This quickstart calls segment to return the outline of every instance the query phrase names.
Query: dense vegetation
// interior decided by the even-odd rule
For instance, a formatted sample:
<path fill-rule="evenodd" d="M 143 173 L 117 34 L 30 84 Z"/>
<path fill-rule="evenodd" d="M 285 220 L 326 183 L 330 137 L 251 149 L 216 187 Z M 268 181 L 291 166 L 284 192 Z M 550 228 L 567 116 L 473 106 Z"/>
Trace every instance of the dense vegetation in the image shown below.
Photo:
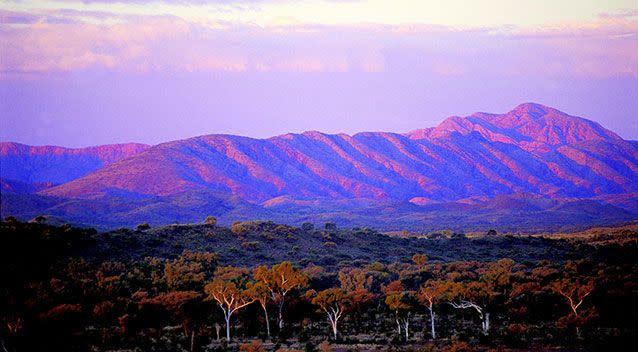
<path fill-rule="evenodd" d="M 213 217 L 198 225 L 176 225 L 156 229 L 142 223 L 136 230 L 122 229 L 105 233 L 65 226 L 52 226 L 36 222 L 22 223 L 10 217 L 1 223 L 0 248 L 0 274 L 4 281 L 0 293 L 0 347 L 7 351 L 78 351 L 133 350 L 148 351 L 281 350 L 386 350 L 461 351 L 503 349 L 621 350 L 638 337 L 638 231 L 628 227 L 619 232 L 555 239 L 531 236 L 503 236 L 493 233 L 471 238 L 450 232 L 429 234 L 418 237 L 389 237 L 369 229 L 339 229 L 330 222 L 319 229 L 307 223 L 299 228 L 267 222 L 241 222 L 227 228 L 217 226 Z"/>

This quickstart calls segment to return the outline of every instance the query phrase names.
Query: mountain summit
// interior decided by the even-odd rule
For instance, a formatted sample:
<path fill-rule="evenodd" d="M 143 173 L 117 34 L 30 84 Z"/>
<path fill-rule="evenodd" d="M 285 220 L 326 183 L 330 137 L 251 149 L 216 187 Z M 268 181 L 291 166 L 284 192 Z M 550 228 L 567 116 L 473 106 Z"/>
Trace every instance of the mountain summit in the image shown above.
<path fill-rule="evenodd" d="M 566 114 L 558 110 L 535 103 L 525 103 L 516 107 L 510 112 L 502 114 L 476 113 L 466 117 L 450 117 L 434 128 L 414 131 L 407 134 L 411 139 L 444 138 L 456 133 L 467 135 L 471 133 L 478 133 L 488 141 L 515 144 L 529 151 L 539 148 L 543 151 L 549 151 L 548 146 L 566 145 L 586 141 L 618 141 L 622 140 L 619 136 L 592 121 Z"/>

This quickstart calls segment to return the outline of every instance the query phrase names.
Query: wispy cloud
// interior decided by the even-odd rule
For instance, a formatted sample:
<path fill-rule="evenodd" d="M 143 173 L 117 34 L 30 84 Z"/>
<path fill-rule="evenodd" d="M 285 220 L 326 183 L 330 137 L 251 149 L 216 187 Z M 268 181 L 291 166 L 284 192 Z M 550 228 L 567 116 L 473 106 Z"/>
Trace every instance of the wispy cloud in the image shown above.
<path fill-rule="evenodd" d="M 83 11 L 72 9 L 29 11 L 0 11 L 0 44 L 3 54 L 0 70 L 4 75 L 8 73 L 42 74 L 98 68 L 122 72 L 267 71 L 300 72 L 380 72 L 406 69 L 443 76 L 482 75 L 539 75 L 577 77 L 638 77 L 638 21 L 629 16 L 601 16 L 593 20 L 534 27 L 500 26 L 461 29 L 444 25 L 410 24 L 393 25 L 377 24 L 328 25 L 288 22 L 263 26 L 197 18 L 166 16 L 123 15 L 105 11 Z"/>

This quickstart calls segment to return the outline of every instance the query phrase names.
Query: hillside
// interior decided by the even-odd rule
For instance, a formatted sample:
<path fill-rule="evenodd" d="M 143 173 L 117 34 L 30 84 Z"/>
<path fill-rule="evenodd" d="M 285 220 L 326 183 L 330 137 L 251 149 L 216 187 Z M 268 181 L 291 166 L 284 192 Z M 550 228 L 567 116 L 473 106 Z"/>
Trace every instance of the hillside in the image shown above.
<path fill-rule="evenodd" d="M 0 171 L 3 190 L 8 187 L 11 181 L 29 184 L 40 184 L 44 183 L 55 184 L 62 184 L 86 175 L 114 162 L 127 158 L 149 148 L 149 145 L 134 143 L 105 145 L 83 148 L 67 148 L 55 146 L 30 146 L 18 143 L 8 142 L 1 142 L 0 147 L 0 163 L 2 167 Z"/>

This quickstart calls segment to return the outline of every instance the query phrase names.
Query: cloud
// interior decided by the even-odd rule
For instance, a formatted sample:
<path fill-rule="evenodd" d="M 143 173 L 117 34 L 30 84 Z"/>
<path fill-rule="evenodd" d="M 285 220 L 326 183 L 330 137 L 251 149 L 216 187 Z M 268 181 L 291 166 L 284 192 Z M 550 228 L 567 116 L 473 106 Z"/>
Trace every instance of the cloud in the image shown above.
<path fill-rule="evenodd" d="M 613 13 L 600 13 L 597 17 L 604 18 L 627 18 L 638 17 L 638 9 L 627 9 Z"/>
<path fill-rule="evenodd" d="M 535 75 L 558 77 L 638 77 L 638 22 L 626 17 L 600 18 L 595 21 L 528 28 L 511 27 L 459 29 L 438 25 L 389 25 L 365 24 L 336 26 L 289 22 L 277 25 L 263 26 L 214 21 L 204 19 L 188 20 L 173 16 L 146 16 L 116 15 L 110 12 L 66 10 L 49 10 L 35 13 L 0 11 L 0 49 L 4 52 L 0 70 L 4 74 L 42 74 L 83 70 L 96 68 L 122 72 L 204 72 L 217 71 L 240 72 L 250 71 L 313 72 L 380 72 L 405 71 L 442 76 L 482 75 L 496 77 Z"/>

